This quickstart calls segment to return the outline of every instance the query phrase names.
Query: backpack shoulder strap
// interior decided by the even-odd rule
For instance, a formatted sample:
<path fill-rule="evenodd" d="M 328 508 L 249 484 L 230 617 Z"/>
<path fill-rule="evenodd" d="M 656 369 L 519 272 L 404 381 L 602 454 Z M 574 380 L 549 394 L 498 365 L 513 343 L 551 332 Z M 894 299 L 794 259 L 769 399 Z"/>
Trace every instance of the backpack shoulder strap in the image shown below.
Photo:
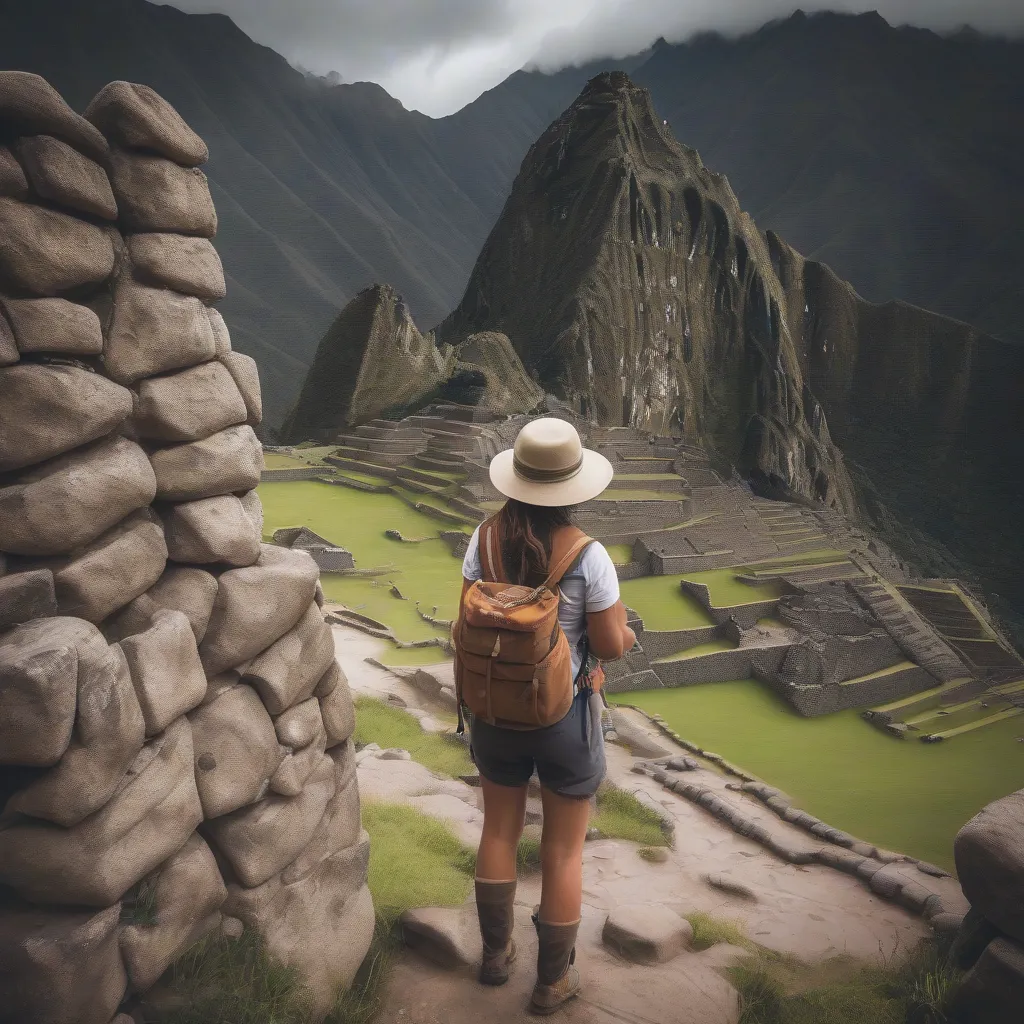
<path fill-rule="evenodd" d="M 593 542 L 593 539 L 579 531 L 579 536 L 575 539 L 569 548 L 551 567 L 544 586 L 550 589 L 561 581 L 563 577 L 583 551 Z"/>
<path fill-rule="evenodd" d="M 491 517 L 481 524 L 478 537 L 481 566 L 484 580 L 488 582 L 507 583 L 502 561 L 500 540 L 497 517 Z"/>

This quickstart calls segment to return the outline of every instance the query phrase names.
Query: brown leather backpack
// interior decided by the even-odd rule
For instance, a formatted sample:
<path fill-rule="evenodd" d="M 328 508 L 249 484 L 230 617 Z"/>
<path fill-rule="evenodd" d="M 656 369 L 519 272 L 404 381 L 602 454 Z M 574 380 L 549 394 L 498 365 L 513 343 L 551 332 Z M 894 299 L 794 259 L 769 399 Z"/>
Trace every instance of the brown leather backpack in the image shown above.
<path fill-rule="evenodd" d="M 574 527 L 561 532 L 552 550 L 550 572 L 542 585 L 533 589 L 508 583 L 502 566 L 497 521 L 493 517 L 480 526 L 479 543 L 483 579 L 475 581 L 466 593 L 461 613 L 453 629 L 456 687 L 459 704 L 461 733 L 463 704 L 476 717 L 491 724 L 522 730 L 542 728 L 559 722 L 569 710 L 574 696 L 570 645 L 558 622 L 559 594 L 558 583 L 592 540 Z"/>

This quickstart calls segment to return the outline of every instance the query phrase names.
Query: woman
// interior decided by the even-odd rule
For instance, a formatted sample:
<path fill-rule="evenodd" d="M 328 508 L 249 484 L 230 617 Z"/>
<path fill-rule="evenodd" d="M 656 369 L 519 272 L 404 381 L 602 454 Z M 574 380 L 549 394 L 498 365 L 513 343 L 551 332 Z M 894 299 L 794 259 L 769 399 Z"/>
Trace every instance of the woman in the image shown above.
<path fill-rule="evenodd" d="M 576 694 L 566 717 L 552 726 L 528 731 L 508 729 L 473 719 L 470 750 L 481 777 L 484 805 L 484 822 L 476 869 L 476 898 L 484 951 L 479 980 L 486 984 L 504 984 L 516 954 L 512 933 L 518 844 L 524 825 L 528 782 L 535 770 L 542 785 L 543 829 L 541 844 L 542 898 L 533 920 L 538 934 L 537 983 L 530 1003 L 533 1013 L 550 1014 L 580 991 L 580 978 L 573 964 L 582 903 L 582 852 L 588 826 L 590 802 L 605 774 L 605 761 L 600 716 L 601 699 L 594 691 L 589 656 L 613 661 L 635 644 L 620 597 L 616 570 L 605 548 L 595 540 L 589 544 L 561 580 L 558 619 L 572 649 L 572 674 Z M 491 461 L 490 481 L 508 500 L 497 516 L 501 566 L 507 582 L 534 587 L 543 583 L 549 569 L 582 535 L 572 524 L 571 507 L 599 495 L 612 480 L 613 468 L 605 457 L 583 448 L 577 431 L 566 421 L 548 418 L 531 421 L 519 433 L 513 450 L 502 452 Z M 483 578 L 478 528 L 471 539 L 463 564 L 463 599 L 474 581 Z"/>

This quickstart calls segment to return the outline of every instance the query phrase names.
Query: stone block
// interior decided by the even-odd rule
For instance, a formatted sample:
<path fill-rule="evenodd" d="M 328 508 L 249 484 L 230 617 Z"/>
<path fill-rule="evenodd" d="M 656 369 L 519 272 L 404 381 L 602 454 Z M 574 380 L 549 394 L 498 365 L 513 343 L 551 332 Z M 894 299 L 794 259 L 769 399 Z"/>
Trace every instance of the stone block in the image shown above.
<path fill-rule="evenodd" d="M 199 649 L 208 677 L 249 661 L 293 627 L 312 602 L 319 571 L 311 556 L 306 553 L 263 544 L 258 562 L 254 566 L 226 571 L 219 578 L 219 587 L 208 629 Z"/>
<path fill-rule="evenodd" d="M 185 368 L 213 359 L 217 350 L 206 307 L 199 299 L 165 289 L 152 288 L 136 281 L 128 274 L 122 274 L 115 285 L 113 318 L 105 349 L 105 369 L 113 379 L 124 384 L 130 384 L 151 376 Z"/>
<path fill-rule="evenodd" d="M 364 831 L 357 843 L 348 849 L 323 861 L 313 873 L 290 885 L 283 885 L 278 875 L 254 890 L 230 885 L 225 912 L 237 917 L 261 934 L 271 955 L 297 970 L 314 1002 L 314 1011 L 327 1012 L 340 992 L 351 984 L 369 948 L 374 928 L 374 910 L 369 891 L 365 884 L 369 857 L 369 838 Z"/>
<path fill-rule="evenodd" d="M 321 678 L 335 661 L 335 651 L 332 631 L 326 623 L 318 606 L 311 601 L 304 615 L 292 629 L 263 652 L 253 659 L 243 675 L 243 680 L 253 686 L 259 693 L 271 715 L 277 715 L 311 696 Z"/>
<path fill-rule="evenodd" d="M 159 580 L 165 568 L 168 553 L 162 525 L 149 508 L 134 512 L 122 522 L 89 544 L 71 553 L 67 558 L 53 564 L 56 597 L 60 614 L 99 623 L 147 590 Z"/>
<path fill-rule="evenodd" d="M 17 144 L 17 152 L 30 184 L 37 195 L 58 205 L 112 222 L 117 219 L 118 211 L 106 172 L 101 166 L 61 140 L 45 135 L 23 137 Z"/>
<path fill-rule="evenodd" d="M 0 145 L 0 196 L 9 197 L 24 200 L 28 198 L 28 182 L 23 169 L 9 147 Z"/>
<path fill-rule="evenodd" d="M 270 791 L 276 794 L 288 797 L 296 796 L 300 793 L 313 772 L 318 766 L 326 749 L 326 735 L 321 724 L 320 731 L 307 746 L 289 751 L 270 780 Z"/>
<path fill-rule="evenodd" d="M 953 1019 L 971 1024 L 1009 1024 L 1020 1019 L 1021 1009 L 1024 1005 L 1024 948 L 1009 939 L 997 938 L 988 945 L 952 999 L 950 1009 Z"/>
<path fill-rule="evenodd" d="M 144 717 L 147 736 L 153 736 L 167 728 L 175 719 L 199 706 L 205 696 L 207 682 L 198 655 L 197 644 L 188 619 L 181 611 L 163 610 L 156 613 L 148 630 L 122 640 L 120 645 L 126 657 L 135 691 Z"/>
<path fill-rule="evenodd" d="M 94 625 L 75 618 L 39 619 L 15 629 L 17 643 L 48 637 L 77 650 L 76 715 L 71 740 L 57 763 L 9 798 L 4 813 L 19 813 L 70 828 L 101 809 L 121 786 L 144 741 L 144 723 L 123 653 L 118 647 L 109 647 Z"/>
<path fill-rule="evenodd" d="M 259 483 L 264 464 L 262 447 L 251 427 L 243 425 L 228 428 L 203 440 L 161 449 L 150 456 L 157 481 L 157 498 L 167 501 L 191 501 L 254 489 Z"/>
<path fill-rule="evenodd" d="M 49 353 L 83 356 L 100 355 L 104 346 L 99 316 L 89 307 L 60 298 L 24 299 L 3 298 L 0 302 L 10 323 L 19 352 L 24 354 Z"/>
<path fill-rule="evenodd" d="M 350 688 L 342 670 L 338 667 L 329 668 L 327 674 L 334 682 L 326 696 L 320 697 L 320 708 L 327 736 L 328 748 L 347 741 L 355 731 L 355 710 Z"/>
<path fill-rule="evenodd" d="M 261 390 L 257 364 L 251 357 L 237 352 L 228 352 L 219 356 L 220 360 L 229 371 L 245 403 L 247 411 L 247 423 L 254 427 L 262 423 L 263 413 Z"/>
<path fill-rule="evenodd" d="M 205 143 L 187 124 L 173 106 L 148 86 L 124 81 L 116 81 L 108 84 L 95 96 L 83 114 L 111 142 L 132 149 L 150 150 L 186 167 L 205 163 L 208 158 L 208 151 Z"/>
<path fill-rule="evenodd" d="M 0 636 L 0 764 L 45 767 L 54 765 L 68 747 L 76 715 L 78 664 L 77 646 L 60 628 L 48 630 L 35 623 Z"/>
<path fill-rule="evenodd" d="M 350 742 L 332 750 L 329 756 L 334 772 L 334 791 L 314 832 L 306 846 L 281 873 L 282 882 L 288 885 L 300 880 L 315 870 L 322 861 L 351 846 L 358 840 L 361 829 L 361 810 L 356 768 L 354 744 Z"/>
<path fill-rule="evenodd" d="M 428 907 L 409 910 L 402 914 L 399 924 L 404 945 L 432 962 L 444 968 L 450 969 L 478 964 L 482 955 L 482 946 L 478 923 L 475 916 L 465 908 L 445 907 Z"/>
<path fill-rule="evenodd" d="M 0 1009 L 0 1020 L 6 1024 L 109 1024 L 126 991 L 127 979 L 118 946 L 119 903 L 99 911 L 56 911 L 27 907 L 6 908 L 0 916 L 0 990 L 5 994 Z"/>
<path fill-rule="evenodd" d="M 45 556 L 62 554 L 90 543 L 135 510 L 149 504 L 155 495 L 156 480 L 148 458 L 138 445 L 122 437 L 113 437 L 72 452 L 22 472 L 0 487 L 0 543 L 7 552 L 29 556 Z"/>
<path fill-rule="evenodd" d="M 295 750 L 304 748 L 313 742 L 324 728 L 319 703 L 315 698 L 311 698 L 292 707 L 274 720 L 274 725 L 277 738 L 281 744 Z"/>
<path fill-rule="evenodd" d="M 194 296 L 207 303 L 219 301 L 227 294 L 223 267 L 217 251 L 208 239 L 165 233 L 131 235 L 127 240 L 134 275 L 138 280 L 156 287 L 169 288 L 182 294 Z"/>
<path fill-rule="evenodd" d="M 139 885 L 139 893 L 151 908 L 151 920 L 132 922 L 131 908 L 127 906 L 129 922 L 120 931 L 120 946 L 132 991 L 143 992 L 151 988 L 174 961 L 205 935 L 220 925 L 220 908 L 228 894 L 211 850 L 198 834 L 193 834 L 183 847 Z"/>
<path fill-rule="evenodd" d="M 174 562 L 204 565 L 217 564 L 239 567 L 252 565 L 259 559 L 261 539 L 257 526 L 247 514 L 242 502 L 231 493 L 214 497 L 167 506 L 163 512 L 169 558 Z"/>
<path fill-rule="evenodd" d="M 240 882 L 250 888 L 262 885 L 289 865 L 307 845 L 314 834 L 335 788 L 334 763 L 325 756 L 299 795 L 291 798 L 271 795 L 251 805 L 207 822 L 203 831 L 219 854 L 223 856 Z"/>
<path fill-rule="evenodd" d="M 111 180 L 120 215 L 120 222 L 125 233 L 174 233 L 213 238 L 217 231 L 217 218 L 206 175 L 197 168 L 183 167 L 163 157 L 114 147 L 111 151 Z"/>
<path fill-rule="evenodd" d="M 955 840 L 954 853 L 958 876 L 964 893 L 971 905 L 1008 936 L 1024 943 L 1024 789 L 988 805 L 962 828 Z"/>
<path fill-rule="evenodd" d="M 192 737 L 188 722 L 182 718 L 142 750 L 115 795 L 100 810 L 72 828 L 57 829 L 46 823 L 20 822 L 0 831 L 0 880 L 26 899 L 39 904 L 67 904 L 83 906 L 109 906 L 119 900 L 124 893 L 183 846 L 203 818 L 193 772 Z"/>
<path fill-rule="evenodd" d="M 139 401 L 132 421 L 134 430 L 139 437 L 163 443 L 178 443 L 202 440 L 228 427 L 246 423 L 248 415 L 246 405 L 231 374 L 222 362 L 214 360 L 171 374 L 142 381 L 139 386 Z"/>
<path fill-rule="evenodd" d="M 0 576 L 0 631 L 34 619 L 56 615 L 57 609 L 52 571 L 40 569 Z"/>
<path fill-rule="evenodd" d="M 239 500 L 245 513 L 260 538 L 263 534 L 264 518 L 263 507 L 257 490 L 255 489 L 239 496 Z"/>
<path fill-rule="evenodd" d="M 56 296 L 77 288 L 99 285 L 111 275 L 115 260 L 115 245 L 113 233 L 78 218 L 47 208 L 0 196 L 0 286 L 5 290 L 39 296 Z"/>
<path fill-rule="evenodd" d="M 43 462 L 110 433 L 132 413 L 132 397 L 130 392 L 98 374 L 74 366 L 20 363 L 0 370 L 0 474 Z"/>
<path fill-rule="evenodd" d="M 655 904 L 618 906 L 610 914 L 604 926 L 602 937 L 604 944 L 626 959 L 640 964 L 657 964 L 667 962 L 680 954 L 692 940 L 692 928 L 686 920 L 666 907 Z"/>
<path fill-rule="evenodd" d="M 253 803 L 265 793 L 270 779 L 280 765 L 285 753 L 278 743 L 273 723 L 255 691 L 245 685 L 232 685 L 209 703 L 204 704 L 189 715 L 193 733 L 196 781 L 205 819 L 213 819 Z"/>
<path fill-rule="evenodd" d="M 210 307 L 207 311 L 208 318 L 215 338 L 216 357 L 221 358 L 232 351 L 229 331 L 222 315 L 217 309 Z"/>
<path fill-rule="evenodd" d="M 154 616 L 164 608 L 185 613 L 198 644 L 203 640 L 218 591 L 217 578 L 201 569 L 182 566 L 168 565 L 160 578 L 150 589 L 126 606 L 106 627 L 106 634 L 113 640 L 120 640 L 148 629 Z"/>
<path fill-rule="evenodd" d="M 12 365 L 18 362 L 20 357 L 13 330 L 6 317 L 2 306 L 0 306 L 0 368 Z"/>
<path fill-rule="evenodd" d="M 13 137 L 43 133 L 60 138 L 94 159 L 102 162 L 109 152 L 109 146 L 100 131 L 72 109 L 49 83 L 39 75 L 16 71 L 2 71 L 0 75 L 0 123 L 5 124 L 5 132 Z"/>

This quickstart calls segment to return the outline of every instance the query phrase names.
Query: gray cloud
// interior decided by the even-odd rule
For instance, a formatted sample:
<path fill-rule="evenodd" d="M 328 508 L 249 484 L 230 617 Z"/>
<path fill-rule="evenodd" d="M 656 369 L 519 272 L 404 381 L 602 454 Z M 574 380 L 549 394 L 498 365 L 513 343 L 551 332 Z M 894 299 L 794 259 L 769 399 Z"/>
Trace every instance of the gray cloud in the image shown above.
<path fill-rule="evenodd" d="M 876 9 L 893 24 L 911 24 L 947 32 L 966 23 L 983 31 L 1016 35 L 1024 34 L 1024 4 L 1019 0 L 837 0 L 826 2 L 791 0 L 286 0 L 170 0 L 183 11 L 228 13 L 252 38 L 279 51 L 289 59 L 322 72 L 337 69 L 346 80 L 368 79 L 379 82 L 407 106 L 438 116 L 462 106 L 518 68 L 531 65 L 547 69 L 639 52 L 661 35 L 675 43 L 706 29 L 734 33 L 750 30 L 773 18 L 788 16 L 798 6 L 808 11 L 827 9 L 854 12 Z"/>

